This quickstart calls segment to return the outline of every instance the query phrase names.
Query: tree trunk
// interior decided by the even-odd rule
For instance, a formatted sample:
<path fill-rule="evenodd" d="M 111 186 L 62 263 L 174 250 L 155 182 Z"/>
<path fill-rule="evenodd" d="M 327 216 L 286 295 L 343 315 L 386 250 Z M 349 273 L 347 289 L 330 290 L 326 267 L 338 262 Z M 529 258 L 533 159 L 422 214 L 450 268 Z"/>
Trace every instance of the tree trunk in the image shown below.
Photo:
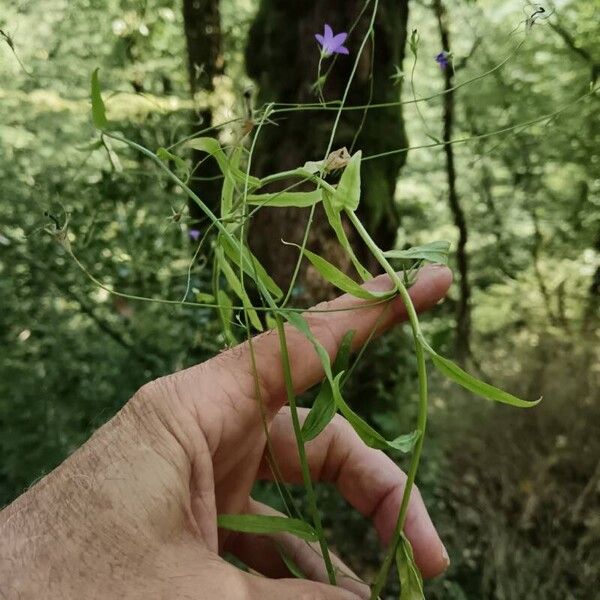
<path fill-rule="evenodd" d="M 470 298 L 471 292 L 468 274 L 468 256 L 466 250 L 468 232 L 465 215 L 461 205 L 456 186 L 456 169 L 453 145 L 451 143 L 453 131 L 455 110 L 454 79 L 454 68 L 451 62 L 444 70 L 443 123 L 443 136 L 447 176 L 449 205 L 459 234 L 456 257 L 459 276 L 459 284 L 460 296 L 457 304 L 456 323 L 456 357 L 461 362 L 470 355 L 471 319 Z M 434 8 L 437 19 L 442 50 L 451 53 L 449 30 L 447 20 L 447 12 L 441 0 L 434 0 Z"/>
<path fill-rule="evenodd" d="M 247 72 L 259 85 L 258 102 L 315 103 L 318 99 L 312 87 L 317 79 L 319 51 L 314 35 L 323 32 L 324 23 L 329 23 L 335 32 L 349 31 L 365 4 L 358 0 L 310 1 L 306 0 L 263 0 L 250 32 L 246 53 Z M 404 56 L 408 10 L 407 1 L 381 0 L 376 18 L 374 40 L 369 40 L 364 49 L 346 102 L 346 106 L 399 101 L 400 91 L 391 78 L 397 66 L 401 66 Z M 335 110 L 290 111 L 277 118 L 277 126 L 263 126 L 253 159 L 253 172 L 262 175 L 296 167 L 309 160 L 322 160 L 336 116 Z M 394 198 L 397 177 L 406 155 L 400 154 L 364 162 L 362 168 L 362 198 L 358 214 L 378 244 L 385 249 L 393 246 L 399 224 L 399 214 Z M 292 209 L 263 209 L 257 215 L 251 228 L 250 244 L 277 281 L 284 286 L 288 283 L 298 252 L 280 244 L 281 238 L 300 244 L 307 221 L 308 210 Z M 401 106 L 343 112 L 331 150 L 346 146 L 351 152 L 361 149 L 364 156 L 407 147 Z M 362 41 L 368 30 L 372 7 L 371 3 L 346 41 L 351 54 L 323 59 L 321 74 L 331 70 L 323 87 L 325 101 L 341 100 Z M 309 238 L 310 247 L 345 270 L 349 269 L 332 237 L 323 212 L 317 209 Z M 304 298 L 322 296 L 324 291 L 315 280 L 313 285 L 309 273 Z M 368 263 L 369 268 L 378 269 L 374 264 Z"/>
<path fill-rule="evenodd" d="M 219 6 L 219 0 L 183 0 L 184 27 L 187 45 L 189 78 L 192 97 L 197 101 L 197 92 L 213 93 L 214 89 L 214 78 L 223 73 L 222 41 Z M 212 208 L 217 208 L 220 196 L 221 180 L 219 179 L 220 171 L 213 159 L 201 161 L 207 157 L 203 153 L 193 152 L 193 165 L 201 165 L 194 170 L 191 183 L 192 189 Z M 212 126 L 212 113 L 207 105 L 198 104 L 195 109 L 192 126 L 194 132 Z M 189 202 L 189 211 L 193 220 L 201 219 L 203 214 L 194 202 Z"/>

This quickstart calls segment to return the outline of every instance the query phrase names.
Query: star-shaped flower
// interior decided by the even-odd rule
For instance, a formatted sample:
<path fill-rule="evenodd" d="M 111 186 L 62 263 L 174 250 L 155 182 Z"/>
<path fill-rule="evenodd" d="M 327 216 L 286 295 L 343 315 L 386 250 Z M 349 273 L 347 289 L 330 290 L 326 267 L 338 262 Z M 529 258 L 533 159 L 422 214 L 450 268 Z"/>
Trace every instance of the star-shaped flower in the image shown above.
<path fill-rule="evenodd" d="M 325 23 L 324 28 L 324 35 L 319 34 L 315 34 L 315 37 L 321 46 L 321 49 L 323 56 L 327 57 L 333 54 L 349 54 L 349 50 L 343 45 L 348 35 L 345 31 L 334 35 L 331 26 Z"/>

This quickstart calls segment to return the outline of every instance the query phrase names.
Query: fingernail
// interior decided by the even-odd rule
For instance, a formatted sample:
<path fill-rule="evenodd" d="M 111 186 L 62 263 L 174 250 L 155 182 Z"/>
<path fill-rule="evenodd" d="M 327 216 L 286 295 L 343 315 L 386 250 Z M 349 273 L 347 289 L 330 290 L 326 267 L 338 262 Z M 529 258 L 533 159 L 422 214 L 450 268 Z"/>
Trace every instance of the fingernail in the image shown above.
<path fill-rule="evenodd" d="M 444 545 L 442 543 L 442 551 L 441 549 L 442 556 L 442 560 L 444 564 L 444 570 L 445 570 L 449 567 L 450 563 L 450 559 L 447 551 Z"/>

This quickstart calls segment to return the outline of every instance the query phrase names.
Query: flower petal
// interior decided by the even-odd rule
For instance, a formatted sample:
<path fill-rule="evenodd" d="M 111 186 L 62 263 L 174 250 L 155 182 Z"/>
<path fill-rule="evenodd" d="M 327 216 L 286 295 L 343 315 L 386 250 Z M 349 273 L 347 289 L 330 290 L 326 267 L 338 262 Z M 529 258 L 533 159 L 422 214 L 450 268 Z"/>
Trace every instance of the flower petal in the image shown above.
<path fill-rule="evenodd" d="M 332 47 L 336 48 L 342 46 L 344 43 L 346 39 L 348 34 L 344 32 L 343 32 L 336 35 L 331 39 L 331 43 Z"/>
<path fill-rule="evenodd" d="M 317 33 L 315 36 L 316 39 L 321 46 L 324 46 L 325 44 L 325 40 L 323 36 L 323 35 Z"/>
<path fill-rule="evenodd" d="M 324 36 L 326 40 L 330 40 L 334 38 L 333 33 L 331 26 L 329 24 L 325 24 L 324 27 L 324 32 L 325 36 Z"/>
<path fill-rule="evenodd" d="M 345 46 L 341 45 L 334 50 L 335 53 L 347 55 L 349 54 L 349 50 Z"/>

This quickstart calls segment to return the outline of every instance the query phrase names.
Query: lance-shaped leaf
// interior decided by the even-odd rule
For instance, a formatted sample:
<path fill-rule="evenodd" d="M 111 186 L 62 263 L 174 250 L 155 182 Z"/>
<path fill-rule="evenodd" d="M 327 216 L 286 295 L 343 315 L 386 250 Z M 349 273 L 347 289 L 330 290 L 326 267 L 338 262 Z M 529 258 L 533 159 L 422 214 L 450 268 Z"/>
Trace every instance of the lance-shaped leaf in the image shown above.
<path fill-rule="evenodd" d="M 93 123 L 96 128 L 101 130 L 106 128 L 108 124 L 106 116 L 105 106 L 101 95 L 101 91 L 98 74 L 100 69 L 96 67 L 91 76 L 91 91 L 92 117 Z"/>
<path fill-rule="evenodd" d="M 453 362 L 437 354 L 428 344 L 422 336 L 419 336 L 419 341 L 432 360 L 437 369 L 447 377 L 464 388 L 481 397 L 498 402 L 521 408 L 529 408 L 538 404 L 542 399 L 541 397 L 534 401 L 527 401 L 519 398 L 492 385 L 482 381 L 470 375 Z"/>
<path fill-rule="evenodd" d="M 328 193 L 324 193 L 323 202 L 323 206 L 330 225 L 334 231 L 339 242 L 350 258 L 357 272 L 363 281 L 367 281 L 373 278 L 371 274 L 360 262 L 356 256 L 345 233 L 341 218 L 341 213 L 333 208 L 331 197 Z"/>
<path fill-rule="evenodd" d="M 385 257 L 394 259 L 411 260 L 425 260 L 434 263 L 447 264 L 450 247 L 450 242 L 442 240 L 436 241 L 424 245 L 412 247 L 405 250 L 391 250 L 383 253 Z"/>
<path fill-rule="evenodd" d="M 237 181 L 243 183 L 248 182 L 248 186 L 253 187 L 257 187 L 261 181 L 257 178 L 249 175 L 231 163 L 219 143 L 215 138 L 207 137 L 200 137 L 191 139 L 185 143 L 185 147 L 194 149 L 205 152 L 213 156 L 217 162 L 221 171 L 224 175 L 229 171 Z"/>
<path fill-rule="evenodd" d="M 391 297 L 395 293 L 394 289 L 383 292 L 372 292 L 362 287 L 339 269 L 325 259 L 305 248 L 303 248 L 303 254 L 324 278 L 339 289 L 356 297 L 369 300 Z M 296 244 L 284 243 L 302 248 Z"/>
<path fill-rule="evenodd" d="M 308 192 L 282 192 L 258 194 L 251 194 L 247 195 L 246 200 L 247 204 L 269 207 L 295 207 L 304 208 L 313 206 L 322 200 L 323 194 L 322 189 L 319 189 Z"/>
<path fill-rule="evenodd" d="M 309 541 L 317 541 L 318 538 L 312 526 L 299 519 L 267 515 L 231 514 L 223 514 L 218 516 L 217 523 L 220 528 L 238 532 L 263 534 L 286 533 L 290 533 L 302 539 Z"/>
<path fill-rule="evenodd" d="M 224 274 L 228 284 L 241 301 L 253 327 L 259 331 L 263 331 L 263 326 L 246 292 L 243 287 L 242 283 L 233 269 L 224 256 L 222 248 L 217 248 L 216 252 L 217 262 L 222 273 Z"/>
<path fill-rule="evenodd" d="M 228 345 L 233 345 L 237 342 L 231 326 L 233 315 L 233 304 L 227 293 L 220 289 L 216 289 L 216 295 L 219 305 L 217 309 L 219 316 Z"/>
<path fill-rule="evenodd" d="M 360 171 L 362 152 L 358 150 L 351 158 L 344 170 L 332 198 L 332 204 L 334 209 L 338 212 L 345 210 L 355 211 L 358 207 L 360 199 L 361 187 L 361 180 Z"/>
<path fill-rule="evenodd" d="M 329 423 L 335 414 L 336 410 L 336 406 L 331 385 L 327 377 L 322 383 L 320 389 L 310 410 L 302 426 L 302 437 L 305 442 L 315 438 Z M 333 374 L 336 375 L 347 370 L 349 363 L 351 352 L 351 343 L 355 330 L 349 330 L 344 336 L 340 345 L 332 367 Z"/>
<path fill-rule="evenodd" d="M 258 260 L 245 245 L 238 242 L 233 242 L 222 234 L 219 238 L 219 243 L 224 250 L 227 257 L 237 266 L 242 268 L 245 274 L 249 276 L 255 282 L 260 282 L 277 299 L 283 297 L 283 292 L 272 279 Z"/>
<path fill-rule="evenodd" d="M 392 440 L 388 440 L 365 421 L 355 412 L 350 408 L 341 395 L 339 387 L 339 381 L 344 373 L 340 373 L 335 378 L 332 386 L 334 399 L 340 412 L 350 424 L 365 444 L 370 447 L 378 449 L 397 450 L 406 453 L 410 452 L 413 448 L 420 435 L 418 431 L 414 431 L 408 434 L 404 434 Z"/>
<path fill-rule="evenodd" d="M 422 576 L 415 562 L 412 547 L 409 540 L 402 534 L 396 553 L 396 562 L 398 575 L 400 583 L 400 600 L 425 600 L 423 588 Z"/>
<path fill-rule="evenodd" d="M 342 397 L 340 389 L 340 382 L 343 372 L 333 376 L 329 355 L 321 343 L 317 340 L 303 316 L 298 313 L 287 311 L 282 312 L 288 321 L 311 342 L 320 360 L 327 378 L 331 387 L 336 407 L 351 425 L 359 436 L 368 446 L 379 449 L 392 449 L 404 451 L 407 447 L 408 436 L 403 435 L 391 441 L 387 440 L 349 407 Z M 418 434 L 414 439 L 418 439 Z"/>
<path fill-rule="evenodd" d="M 279 554 L 286 567 L 294 577 L 301 579 L 307 579 L 307 577 L 291 556 L 285 549 L 281 544 L 275 543 L 276 547 Z"/>
<path fill-rule="evenodd" d="M 180 179 L 187 180 L 190 174 L 188 166 L 185 160 L 179 156 L 172 153 L 165 148 L 161 147 L 157 149 L 156 154 L 159 159 L 166 163 L 172 161 L 175 165 L 177 175 Z"/>

